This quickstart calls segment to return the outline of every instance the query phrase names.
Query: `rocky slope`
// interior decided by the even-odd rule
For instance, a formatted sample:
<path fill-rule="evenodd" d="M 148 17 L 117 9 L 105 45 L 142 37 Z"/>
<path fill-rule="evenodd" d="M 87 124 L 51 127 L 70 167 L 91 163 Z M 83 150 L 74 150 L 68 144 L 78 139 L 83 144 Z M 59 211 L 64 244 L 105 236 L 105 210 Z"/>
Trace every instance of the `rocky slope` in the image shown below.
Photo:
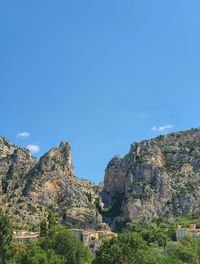
<path fill-rule="evenodd" d="M 8 213 L 14 217 L 18 225 L 37 225 L 46 215 L 48 210 L 55 210 L 60 222 L 65 224 L 69 223 L 78 227 L 95 227 L 104 221 L 114 228 L 123 222 L 129 221 L 134 222 L 149 222 L 156 218 L 165 218 L 171 221 L 175 216 L 200 213 L 200 129 L 193 129 L 185 132 L 178 132 L 133 144 L 128 154 L 123 158 L 116 156 L 109 162 L 105 172 L 104 185 L 96 185 L 86 180 L 77 178 L 74 174 L 71 149 L 67 142 L 62 142 L 58 148 L 52 148 L 38 160 L 31 156 L 28 150 L 20 148 L 0 136 L 0 206 L 6 209 Z"/>
<path fill-rule="evenodd" d="M 71 223 L 72 225 L 84 227 L 86 226 L 93 227 L 102 222 L 101 217 L 96 209 L 95 204 L 96 199 L 99 195 L 100 187 L 86 180 L 75 178 L 72 160 L 72 155 L 70 145 L 66 142 L 62 142 L 58 148 L 52 148 L 38 160 L 31 156 L 28 150 L 20 148 L 6 140 L 6 139 L 0 136 L 0 206 L 6 209 L 8 213 L 14 217 L 18 225 L 28 224 L 37 225 L 46 214 L 48 210 L 54 210 L 62 223 Z"/>
<path fill-rule="evenodd" d="M 139 222 L 137 221 L 149 222 L 155 218 L 166 218 L 170 220 L 179 215 L 186 215 L 200 212 L 200 129 L 191 129 L 193 130 L 182 132 L 178 132 L 133 144 L 130 149 L 129 153 L 123 158 L 116 156 L 110 161 L 105 171 L 104 188 L 102 195 L 107 211 L 103 216 L 113 225 L 120 221 L 124 221 Z"/>

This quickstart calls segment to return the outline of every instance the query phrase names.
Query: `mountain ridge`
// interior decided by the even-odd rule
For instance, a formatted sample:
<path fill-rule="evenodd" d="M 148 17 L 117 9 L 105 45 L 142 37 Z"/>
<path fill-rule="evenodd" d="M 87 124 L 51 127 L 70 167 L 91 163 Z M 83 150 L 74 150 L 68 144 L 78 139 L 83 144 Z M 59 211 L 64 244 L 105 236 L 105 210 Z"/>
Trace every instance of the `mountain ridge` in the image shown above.
<path fill-rule="evenodd" d="M 74 173 L 71 148 L 68 142 L 62 141 L 58 147 L 51 148 L 48 152 L 41 156 L 39 160 L 31 156 L 28 150 L 19 147 L 6 140 L 3 136 L 0 139 L 0 176 L 1 206 L 5 208 L 18 222 L 30 223 L 37 226 L 41 220 L 47 215 L 49 209 L 53 208 L 61 223 L 63 222 L 81 227 L 88 226 L 94 226 L 102 222 L 101 217 L 95 207 L 95 197 L 98 196 L 99 187 L 90 181 L 77 178 Z"/>
<path fill-rule="evenodd" d="M 103 198 L 106 205 L 112 208 L 115 204 L 118 196 L 121 196 L 121 205 L 120 212 L 117 216 L 113 217 L 112 222 L 123 221 L 139 222 L 137 221 L 150 222 L 156 218 L 165 218 L 172 219 L 179 215 L 200 213 L 199 203 L 200 199 L 200 128 L 190 130 L 171 133 L 167 135 L 162 135 L 150 140 L 144 140 L 138 143 L 132 144 L 129 153 L 122 158 L 116 156 L 109 162 L 105 172 Z"/>
<path fill-rule="evenodd" d="M 16 222 L 37 225 L 47 214 L 49 209 L 53 209 L 58 217 L 60 223 L 72 225 L 78 227 L 87 227 L 94 228 L 106 222 L 114 229 L 122 222 L 149 222 L 157 218 L 165 218 L 169 221 L 180 215 L 200 213 L 200 128 L 175 132 L 132 144 L 128 153 L 123 158 L 117 155 L 109 162 L 105 171 L 104 183 L 99 185 L 85 179 L 75 177 L 70 143 L 64 141 L 57 147 L 52 148 L 38 159 L 31 156 L 28 150 L 19 147 L 0 136 L 0 206 L 15 218 Z"/>

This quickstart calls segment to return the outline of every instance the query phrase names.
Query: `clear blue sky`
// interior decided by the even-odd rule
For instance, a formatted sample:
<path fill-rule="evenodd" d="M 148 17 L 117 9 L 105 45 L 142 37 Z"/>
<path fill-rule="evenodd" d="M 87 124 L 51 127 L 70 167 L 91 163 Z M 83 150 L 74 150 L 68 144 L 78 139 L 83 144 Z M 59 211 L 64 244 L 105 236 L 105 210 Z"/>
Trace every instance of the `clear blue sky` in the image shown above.
<path fill-rule="evenodd" d="M 126 155 L 132 142 L 156 136 L 162 133 L 199 127 L 200 106 L 200 2 L 196 0 L 169 0 L 165 1 L 157 0 L 131 0 L 127 1 L 107 0 L 96 1 L 80 0 L 75 1 L 61 0 L 57 1 L 45 0 L 36 0 L 32 1 L 22 0 L 7 0 L 0 2 L 0 118 L 0 134 L 6 137 L 20 146 L 25 147 L 29 144 L 39 146 L 40 151 L 34 154 L 38 157 L 54 146 L 58 146 L 62 139 L 69 141 L 72 146 L 75 169 L 77 176 L 98 182 L 103 180 L 104 170 L 109 160 L 116 154 Z M 15 137 L 20 132 L 30 132 L 30 136 L 22 136 Z"/>

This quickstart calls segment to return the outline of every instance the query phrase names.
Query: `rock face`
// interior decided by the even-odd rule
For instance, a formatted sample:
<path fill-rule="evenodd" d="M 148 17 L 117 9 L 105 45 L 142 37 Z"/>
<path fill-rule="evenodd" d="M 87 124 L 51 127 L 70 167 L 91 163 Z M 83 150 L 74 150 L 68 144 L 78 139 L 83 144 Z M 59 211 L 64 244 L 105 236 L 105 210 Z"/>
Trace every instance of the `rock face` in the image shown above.
<path fill-rule="evenodd" d="M 193 129 L 185 132 L 178 132 L 133 144 L 128 154 L 123 158 L 116 156 L 109 162 L 105 172 L 104 185 L 96 185 L 86 180 L 75 177 L 70 146 L 67 142 L 62 142 L 58 148 L 52 148 L 38 160 L 31 156 L 27 149 L 20 148 L 0 136 L 0 206 L 15 218 L 17 225 L 29 224 L 36 225 L 46 216 L 48 210 L 54 209 L 60 222 L 66 224 L 70 223 L 77 227 L 93 227 L 102 224 L 102 217 L 111 227 L 116 228 L 117 224 L 125 221 L 138 222 L 149 222 L 156 218 L 166 218 L 170 221 L 176 216 L 200 213 L 200 129 Z"/>
<path fill-rule="evenodd" d="M 4 138 L 0 137 L 0 193 L 1 202 L 0 206 L 6 208 L 9 213 L 14 216 L 18 223 L 25 223 L 37 225 L 50 209 L 55 210 L 61 222 L 83 227 L 87 226 L 92 227 L 102 222 L 101 217 L 96 209 L 95 204 L 96 199 L 99 195 L 99 187 L 89 181 L 80 179 L 75 177 L 72 159 L 71 146 L 66 142 L 62 142 L 58 148 L 52 148 L 38 160 L 31 156 L 28 150 L 20 148 L 10 143 Z"/>
<path fill-rule="evenodd" d="M 31 157 L 28 150 L 26 149 L 18 148 L 16 145 L 12 144 L 4 138 L 0 137 L 0 191 L 9 195 L 7 196 L 13 196 L 14 192 L 17 191 L 18 188 L 21 189 L 23 185 L 25 176 L 26 176 L 31 169 L 35 166 L 37 162 L 35 158 Z"/>
<path fill-rule="evenodd" d="M 169 135 L 161 136 L 151 140 L 146 140 L 132 145 L 128 154 L 123 158 L 116 156 L 109 162 L 105 172 L 104 187 L 102 194 L 104 203 L 110 210 L 109 216 L 112 224 L 118 221 L 124 221 L 139 222 L 137 221 L 149 222 L 155 218 L 163 218 L 172 219 L 176 216 L 196 213 L 200 211 L 200 129 L 193 129 L 189 131 L 173 133 Z"/>

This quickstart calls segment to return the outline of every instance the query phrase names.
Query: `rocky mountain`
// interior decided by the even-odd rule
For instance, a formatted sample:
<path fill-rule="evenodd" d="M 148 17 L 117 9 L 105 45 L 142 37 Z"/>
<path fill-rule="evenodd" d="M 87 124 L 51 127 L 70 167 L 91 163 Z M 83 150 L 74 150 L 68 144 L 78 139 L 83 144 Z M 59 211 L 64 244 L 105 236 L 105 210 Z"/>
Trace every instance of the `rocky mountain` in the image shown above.
<path fill-rule="evenodd" d="M 98 185 L 76 177 L 74 173 L 71 148 L 67 142 L 61 142 L 59 147 L 51 149 L 38 160 L 31 156 L 28 150 L 18 147 L 0 136 L 0 205 L 13 217 L 17 225 L 36 225 L 46 216 L 48 211 L 54 209 L 61 223 L 66 224 L 70 223 L 78 227 L 94 227 L 105 222 L 115 229 L 121 223 L 129 221 L 134 222 L 149 222 L 156 218 L 165 218 L 171 221 L 177 216 L 200 213 L 200 129 L 193 129 L 188 131 L 174 133 L 132 144 L 129 153 L 124 157 L 116 156 L 109 162 L 105 172 L 104 185 Z"/>
<path fill-rule="evenodd" d="M 113 226 L 121 221 L 125 221 L 138 222 L 138 221 L 149 222 L 156 218 L 166 218 L 170 221 L 175 217 L 181 215 L 188 215 L 200 213 L 200 129 L 191 129 L 193 130 L 182 132 L 178 132 L 158 137 L 150 140 L 145 140 L 139 143 L 134 143 L 131 147 L 129 153 L 123 158 L 116 156 L 109 162 L 105 172 L 104 187 L 102 194 L 103 200 L 107 208 L 107 212 L 103 215 Z"/>
<path fill-rule="evenodd" d="M 6 140 L 6 139 L 0 136 L 0 206 L 6 209 L 8 213 L 14 217 L 17 223 L 23 225 L 29 224 L 36 225 L 44 218 L 48 210 L 54 210 L 62 223 L 70 223 L 73 225 L 83 227 L 87 226 L 92 227 L 102 223 L 102 219 L 96 208 L 95 203 L 101 189 L 102 188 L 86 180 L 75 177 L 72 159 L 71 146 L 66 142 L 62 142 L 58 148 L 52 148 L 38 160 L 31 156 L 27 149 L 20 148 Z"/>

